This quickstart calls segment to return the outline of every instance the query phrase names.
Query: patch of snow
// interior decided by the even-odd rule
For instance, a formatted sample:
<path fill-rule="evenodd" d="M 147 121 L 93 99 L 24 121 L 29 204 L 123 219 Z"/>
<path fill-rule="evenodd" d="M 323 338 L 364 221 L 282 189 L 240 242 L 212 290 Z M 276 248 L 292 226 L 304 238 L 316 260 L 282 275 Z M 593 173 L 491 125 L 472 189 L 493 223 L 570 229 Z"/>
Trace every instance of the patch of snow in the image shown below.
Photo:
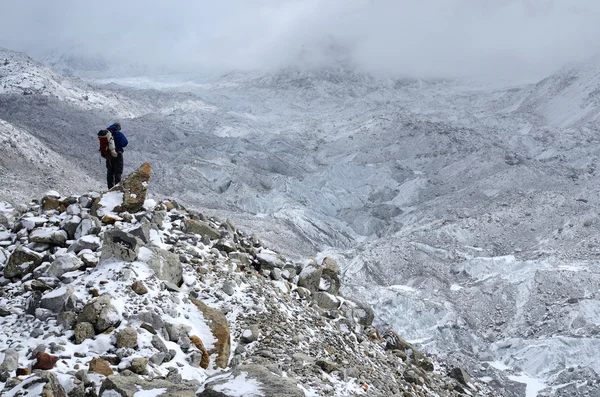
<path fill-rule="evenodd" d="M 162 395 L 168 390 L 164 388 L 162 389 L 141 390 L 132 395 L 134 396 L 132 397 L 157 397 Z"/>
<path fill-rule="evenodd" d="M 231 397 L 267 397 L 262 392 L 259 383 L 253 379 L 247 379 L 247 373 L 242 372 L 234 378 L 230 379 L 225 383 L 218 385 L 213 388 L 216 392 L 221 392 Z"/>

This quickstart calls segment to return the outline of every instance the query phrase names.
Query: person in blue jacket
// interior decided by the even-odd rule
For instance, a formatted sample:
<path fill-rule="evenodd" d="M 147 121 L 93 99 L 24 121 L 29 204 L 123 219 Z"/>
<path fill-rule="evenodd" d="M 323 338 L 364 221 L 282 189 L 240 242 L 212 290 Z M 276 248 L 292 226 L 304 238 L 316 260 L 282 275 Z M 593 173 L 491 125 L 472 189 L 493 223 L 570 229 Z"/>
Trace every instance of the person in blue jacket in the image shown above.
<path fill-rule="evenodd" d="M 124 165 L 123 155 L 124 147 L 126 147 L 129 142 L 121 130 L 121 126 L 119 122 L 115 122 L 106 129 L 111 132 L 115 144 L 115 148 L 117 153 L 117 157 L 108 156 L 106 159 L 107 177 L 108 188 L 110 189 L 121 181 Z"/>

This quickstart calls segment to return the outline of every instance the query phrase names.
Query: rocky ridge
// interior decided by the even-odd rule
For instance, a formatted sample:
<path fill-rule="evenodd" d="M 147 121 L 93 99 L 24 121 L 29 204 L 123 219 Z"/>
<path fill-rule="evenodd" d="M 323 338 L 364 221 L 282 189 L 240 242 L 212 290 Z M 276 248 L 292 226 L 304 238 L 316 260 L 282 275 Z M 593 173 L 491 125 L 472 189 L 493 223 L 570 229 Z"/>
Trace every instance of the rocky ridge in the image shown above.
<path fill-rule="evenodd" d="M 0 203 L 0 348 L 0 388 L 4 396 L 133 396 L 146 390 L 149 395 L 214 396 L 459 396 L 464 395 L 497 396 L 486 385 L 471 379 L 461 368 L 450 368 L 417 350 L 392 331 L 382 332 L 372 326 L 374 312 L 366 305 L 340 295 L 340 268 L 333 260 L 293 262 L 262 244 L 260 240 L 237 229 L 231 222 L 208 217 L 172 201 L 156 202 L 145 197 L 151 168 L 146 163 L 110 192 L 65 197 L 50 191 L 42 199 L 16 208 L 7 203 Z"/>

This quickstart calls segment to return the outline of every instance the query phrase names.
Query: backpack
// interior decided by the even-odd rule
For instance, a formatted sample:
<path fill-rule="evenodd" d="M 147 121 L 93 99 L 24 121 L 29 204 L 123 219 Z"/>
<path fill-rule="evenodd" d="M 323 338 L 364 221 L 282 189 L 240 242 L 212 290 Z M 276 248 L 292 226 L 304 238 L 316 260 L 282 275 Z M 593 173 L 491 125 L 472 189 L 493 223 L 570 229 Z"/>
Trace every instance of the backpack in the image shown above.
<path fill-rule="evenodd" d="M 100 146 L 99 150 L 101 157 L 107 159 L 112 157 L 116 157 L 118 156 L 112 134 L 107 130 L 100 130 L 98 133 L 98 137 Z"/>

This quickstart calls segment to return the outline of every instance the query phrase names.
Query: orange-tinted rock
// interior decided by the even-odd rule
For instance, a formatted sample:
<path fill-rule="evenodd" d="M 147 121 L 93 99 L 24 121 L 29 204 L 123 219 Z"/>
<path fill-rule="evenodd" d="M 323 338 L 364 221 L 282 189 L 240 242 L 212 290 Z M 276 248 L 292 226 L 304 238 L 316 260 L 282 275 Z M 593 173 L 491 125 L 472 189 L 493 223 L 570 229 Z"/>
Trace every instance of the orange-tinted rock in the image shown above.
<path fill-rule="evenodd" d="M 202 354 L 202 358 L 200 363 L 200 367 L 204 369 L 207 369 L 209 365 L 210 361 L 210 356 L 201 339 L 197 336 L 194 335 L 190 337 L 190 340 L 197 348 Z"/>
<path fill-rule="evenodd" d="M 89 363 L 89 371 L 92 372 L 98 373 L 102 375 L 109 376 L 113 374 L 113 370 L 112 370 L 107 362 L 102 359 L 98 358 L 93 358 Z"/>
<path fill-rule="evenodd" d="M 31 369 L 29 368 L 17 368 L 16 372 L 16 376 L 27 376 L 31 374 Z"/>
<path fill-rule="evenodd" d="M 54 368 L 59 358 L 57 357 L 44 352 L 39 352 L 37 356 L 37 360 L 33 366 L 32 369 L 50 370 Z"/>
<path fill-rule="evenodd" d="M 201 301 L 193 298 L 192 301 L 199 309 L 202 312 L 213 335 L 217 340 L 214 351 L 217 352 L 216 363 L 219 368 L 226 368 L 228 364 L 230 352 L 230 332 L 227 320 L 224 314 L 219 311 L 208 306 Z"/>

